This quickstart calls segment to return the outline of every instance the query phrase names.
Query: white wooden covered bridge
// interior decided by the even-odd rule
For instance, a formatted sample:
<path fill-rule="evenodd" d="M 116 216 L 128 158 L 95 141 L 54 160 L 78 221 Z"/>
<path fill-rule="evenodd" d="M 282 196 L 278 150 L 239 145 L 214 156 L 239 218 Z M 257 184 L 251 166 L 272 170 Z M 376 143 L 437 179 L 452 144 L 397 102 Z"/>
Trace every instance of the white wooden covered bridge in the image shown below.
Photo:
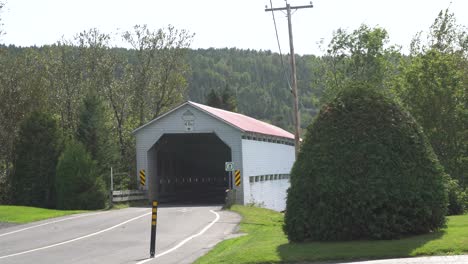
<path fill-rule="evenodd" d="M 140 171 L 144 171 L 146 175 L 146 183 L 140 186 L 140 190 L 147 190 L 149 200 L 157 199 L 161 202 L 192 203 L 223 203 L 229 183 L 229 174 L 225 169 L 226 162 L 232 162 L 235 170 L 239 170 L 241 177 L 240 186 L 233 185 L 236 195 L 236 204 L 253 204 L 280 211 L 285 209 L 286 191 L 289 186 L 289 174 L 295 160 L 294 143 L 294 135 L 280 128 L 241 114 L 227 111 L 188 101 L 134 131 L 136 138 L 137 178 Z"/>

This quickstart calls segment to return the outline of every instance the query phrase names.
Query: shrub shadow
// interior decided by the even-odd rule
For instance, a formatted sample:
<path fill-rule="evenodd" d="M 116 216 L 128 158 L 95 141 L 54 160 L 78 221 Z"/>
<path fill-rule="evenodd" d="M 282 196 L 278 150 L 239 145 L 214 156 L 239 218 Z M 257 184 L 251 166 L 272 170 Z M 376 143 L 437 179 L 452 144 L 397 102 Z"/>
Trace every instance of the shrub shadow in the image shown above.
<path fill-rule="evenodd" d="M 282 263 L 334 263 L 334 261 L 339 261 L 343 263 L 354 261 L 408 257 L 411 257 L 412 252 L 426 244 L 441 237 L 447 232 L 442 230 L 426 234 L 406 237 L 396 240 L 365 240 L 334 242 L 319 242 L 291 243 L 279 245 L 277 248 L 278 255 L 281 257 Z"/>

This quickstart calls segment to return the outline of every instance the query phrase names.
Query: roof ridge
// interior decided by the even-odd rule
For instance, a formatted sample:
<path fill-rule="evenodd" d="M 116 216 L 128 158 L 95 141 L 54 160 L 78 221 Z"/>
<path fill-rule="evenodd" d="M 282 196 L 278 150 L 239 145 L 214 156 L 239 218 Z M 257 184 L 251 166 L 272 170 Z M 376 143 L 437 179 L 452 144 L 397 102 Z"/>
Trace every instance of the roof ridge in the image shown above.
<path fill-rule="evenodd" d="M 188 103 L 193 105 L 201 109 L 231 125 L 244 131 L 262 134 L 273 136 L 293 139 L 294 135 L 288 131 L 284 130 L 284 129 L 274 125 L 266 122 L 243 114 L 222 109 L 198 103 L 191 101 L 187 101 Z M 268 129 L 275 130 L 274 131 L 267 131 Z M 248 124 L 242 121 L 250 122 Z"/>

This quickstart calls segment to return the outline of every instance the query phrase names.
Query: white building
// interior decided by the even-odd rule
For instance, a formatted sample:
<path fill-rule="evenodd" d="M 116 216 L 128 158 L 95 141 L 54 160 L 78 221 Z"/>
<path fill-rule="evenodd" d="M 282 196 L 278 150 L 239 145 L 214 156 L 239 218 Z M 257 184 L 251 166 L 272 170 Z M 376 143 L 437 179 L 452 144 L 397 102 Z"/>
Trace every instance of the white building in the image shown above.
<path fill-rule="evenodd" d="M 229 172 L 225 172 L 225 162 L 233 162 L 234 169 L 240 171 L 241 181 L 240 186 L 232 185 L 236 192 L 236 203 L 241 204 L 251 203 L 279 211 L 284 210 L 286 205 L 286 191 L 289 186 L 289 174 L 295 160 L 294 143 L 294 135 L 280 128 L 244 115 L 223 110 L 188 101 L 134 131 L 136 137 L 137 177 L 142 169 L 146 175 L 146 184 L 139 187 L 143 190 L 147 190 L 149 200 L 157 199 L 161 202 L 198 202 L 219 203 L 224 202 L 226 191 L 230 185 Z"/>

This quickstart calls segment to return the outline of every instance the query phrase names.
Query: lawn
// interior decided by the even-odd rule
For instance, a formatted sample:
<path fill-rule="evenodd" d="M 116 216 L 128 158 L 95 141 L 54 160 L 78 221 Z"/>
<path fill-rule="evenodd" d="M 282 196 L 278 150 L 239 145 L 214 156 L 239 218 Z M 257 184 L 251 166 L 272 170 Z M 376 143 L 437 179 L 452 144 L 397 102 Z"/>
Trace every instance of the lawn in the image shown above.
<path fill-rule="evenodd" d="M 198 264 L 207 263 L 277 263 L 286 262 L 290 263 L 308 261 L 308 262 L 334 260 L 380 259 L 385 258 L 436 255 L 445 255 L 466 254 L 468 250 L 468 215 L 449 217 L 447 228 L 434 233 L 410 237 L 398 240 L 374 241 L 328 242 L 294 243 L 289 243 L 282 230 L 283 220 L 283 214 L 265 209 L 235 205 L 230 209 L 244 216 L 239 230 L 247 235 L 221 242 L 211 252 L 194 262 Z"/>
<path fill-rule="evenodd" d="M 56 217 L 85 212 L 85 211 L 72 210 L 68 211 L 38 208 L 34 207 L 18 206 L 10 206 L 0 205 L 0 222 L 21 223 L 25 223 L 47 219 Z"/>

